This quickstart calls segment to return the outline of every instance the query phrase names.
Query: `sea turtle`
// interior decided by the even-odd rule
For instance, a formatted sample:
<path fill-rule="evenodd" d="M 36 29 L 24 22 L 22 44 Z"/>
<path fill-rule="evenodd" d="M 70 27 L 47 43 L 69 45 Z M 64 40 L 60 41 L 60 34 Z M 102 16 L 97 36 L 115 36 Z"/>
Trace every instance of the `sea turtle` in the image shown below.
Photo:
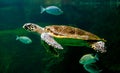
<path fill-rule="evenodd" d="M 27 30 L 32 32 L 36 32 L 41 35 L 41 39 L 44 43 L 43 44 L 46 49 L 50 49 L 48 50 L 55 54 L 58 54 L 56 50 L 57 49 L 63 49 L 64 44 L 65 45 L 70 46 L 86 46 L 92 48 L 96 51 L 102 53 L 106 52 L 105 44 L 105 40 L 100 38 L 97 36 L 91 33 L 81 29 L 75 27 L 63 25 L 52 25 L 44 27 L 44 28 L 39 26 L 39 25 L 32 23 L 25 23 L 23 26 L 23 28 Z M 52 49 L 48 48 L 50 47 L 54 47 Z"/>

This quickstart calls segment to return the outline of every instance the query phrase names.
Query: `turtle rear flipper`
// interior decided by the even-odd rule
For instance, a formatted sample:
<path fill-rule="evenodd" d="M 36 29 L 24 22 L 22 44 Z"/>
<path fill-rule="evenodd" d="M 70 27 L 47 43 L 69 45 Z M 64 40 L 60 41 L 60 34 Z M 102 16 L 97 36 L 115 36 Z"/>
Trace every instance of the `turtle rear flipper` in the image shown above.
<path fill-rule="evenodd" d="M 106 51 L 105 43 L 103 41 L 99 41 L 97 42 L 92 44 L 91 47 L 98 52 L 105 53 Z"/>

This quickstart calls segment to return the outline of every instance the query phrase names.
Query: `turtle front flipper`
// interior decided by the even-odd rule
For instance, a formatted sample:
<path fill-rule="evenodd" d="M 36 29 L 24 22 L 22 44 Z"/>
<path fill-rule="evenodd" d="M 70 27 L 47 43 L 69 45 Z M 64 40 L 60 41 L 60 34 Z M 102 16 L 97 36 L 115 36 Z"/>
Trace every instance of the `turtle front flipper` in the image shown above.
<path fill-rule="evenodd" d="M 63 49 L 63 47 L 58 43 L 54 40 L 54 38 L 47 33 L 42 33 L 41 36 L 41 40 L 45 41 L 48 45 L 54 47 L 52 48 Z"/>
<path fill-rule="evenodd" d="M 56 49 L 48 45 L 45 41 L 41 40 L 41 44 L 43 45 L 47 52 L 57 57 L 59 56 L 59 55 Z"/>

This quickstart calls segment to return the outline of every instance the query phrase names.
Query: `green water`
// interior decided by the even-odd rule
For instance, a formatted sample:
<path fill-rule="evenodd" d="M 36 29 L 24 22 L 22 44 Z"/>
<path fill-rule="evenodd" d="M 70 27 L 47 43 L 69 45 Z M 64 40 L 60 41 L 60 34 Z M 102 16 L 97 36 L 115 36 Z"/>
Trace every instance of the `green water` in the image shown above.
<path fill-rule="evenodd" d="M 87 47 L 79 47 L 75 46 L 73 47 L 69 46 L 65 46 L 65 49 L 59 51 L 60 55 L 59 57 L 55 57 L 48 53 L 46 51 L 41 43 L 40 35 L 39 35 L 35 33 L 28 32 L 22 28 L 23 24 L 29 22 L 35 23 L 43 27 L 49 25 L 54 25 L 52 24 L 61 25 L 68 25 L 77 27 L 93 33 L 97 35 L 102 38 L 106 39 L 107 40 L 106 44 L 107 48 L 107 52 L 104 54 L 98 53 L 99 55 L 99 60 L 97 64 L 97 66 L 103 70 L 102 73 L 110 73 L 108 72 L 115 73 L 120 73 L 120 60 L 119 56 L 120 46 L 119 47 L 120 39 L 119 35 L 120 33 L 120 1 L 116 0 L 56 0 L 5 0 L 0 0 L 0 73 L 88 73 L 88 72 L 84 70 L 83 66 L 79 63 L 79 59 L 85 54 L 91 53 L 95 54 L 96 52 Z M 51 15 L 46 13 L 40 14 L 40 6 L 46 7 L 51 5 L 55 5 L 62 9 L 65 12 L 61 15 L 57 16 Z M 30 44 L 24 44 L 19 41 L 16 41 L 16 35 L 22 36 L 21 35 L 27 36 L 31 38 L 33 42 Z"/>

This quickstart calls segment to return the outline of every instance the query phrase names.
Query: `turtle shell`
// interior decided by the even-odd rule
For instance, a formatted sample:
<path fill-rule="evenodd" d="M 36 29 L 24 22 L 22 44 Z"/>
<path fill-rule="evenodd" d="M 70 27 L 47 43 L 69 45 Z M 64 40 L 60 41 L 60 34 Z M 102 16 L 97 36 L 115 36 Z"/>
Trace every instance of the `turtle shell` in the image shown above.
<path fill-rule="evenodd" d="M 57 38 L 71 38 L 76 39 L 89 40 L 104 40 L 100 38 L 94 34 L 91 33 L 86 31 L 79 28 L 69 26 L 61 25 L 50 25 L 52 26 L 47 26 L 45 27 L 45 31 L 48 32 L 53 36 Z"/>

